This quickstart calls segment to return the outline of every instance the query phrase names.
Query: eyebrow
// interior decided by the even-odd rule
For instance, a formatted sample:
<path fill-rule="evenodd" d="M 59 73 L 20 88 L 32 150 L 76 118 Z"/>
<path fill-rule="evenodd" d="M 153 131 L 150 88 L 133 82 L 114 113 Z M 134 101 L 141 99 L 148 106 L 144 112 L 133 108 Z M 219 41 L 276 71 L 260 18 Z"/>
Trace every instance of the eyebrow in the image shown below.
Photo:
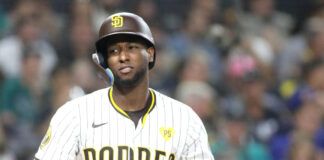
<path fill-rule="evenodd" d="M 113 47 L 117 47 L 118 45 L 118 43 L 127 43 L 125 45 L 135 44 L 138 45 L 148 48 L 150 48 L 145 44 L 140 42 L 134 41 L 130 41 L 128 42 L 118 42 L 108 45 L 107 48 Z"/>

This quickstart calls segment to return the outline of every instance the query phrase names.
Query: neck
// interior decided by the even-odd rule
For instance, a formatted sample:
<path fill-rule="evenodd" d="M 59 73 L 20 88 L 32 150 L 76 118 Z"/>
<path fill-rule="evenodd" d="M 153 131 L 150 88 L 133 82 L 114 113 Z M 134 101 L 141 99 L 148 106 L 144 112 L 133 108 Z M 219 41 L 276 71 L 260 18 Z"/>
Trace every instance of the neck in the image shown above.
<path fill-rule="evenodd" d="M 115 102 L 119 107 L 125 111 L 136 111 L 140 110 L 144 108 L 150 93 L 149 92 L 148 84 L 148 80 L 146 79 L 137 85 L 132 87 L 123 87 L 114 85 L 113 88 L 113 98 Z"/>

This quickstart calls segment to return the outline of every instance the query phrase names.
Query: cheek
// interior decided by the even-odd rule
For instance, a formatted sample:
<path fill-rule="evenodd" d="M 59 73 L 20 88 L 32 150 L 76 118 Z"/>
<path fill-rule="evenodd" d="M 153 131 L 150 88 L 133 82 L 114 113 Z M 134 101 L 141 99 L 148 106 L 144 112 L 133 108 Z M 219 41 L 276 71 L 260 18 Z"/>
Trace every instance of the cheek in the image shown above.
<path fill-rule="evenodd" d="M 135 54 L 134 53 L 133 58 L 138 65 L 142 65 L 141 64 L 144 66 L 148 65 L 150 60 L 150 56 L 148 52 L 147 52 L 143 49 L 139 54 Z"/>
<path fill-rule="evenodd" d="M 117 64 L 118 60 L 117 56 L 110 56 L 108 57 L 107 58 L 107 64 L 109 67 L 110 68 L 111 68 Z"/>

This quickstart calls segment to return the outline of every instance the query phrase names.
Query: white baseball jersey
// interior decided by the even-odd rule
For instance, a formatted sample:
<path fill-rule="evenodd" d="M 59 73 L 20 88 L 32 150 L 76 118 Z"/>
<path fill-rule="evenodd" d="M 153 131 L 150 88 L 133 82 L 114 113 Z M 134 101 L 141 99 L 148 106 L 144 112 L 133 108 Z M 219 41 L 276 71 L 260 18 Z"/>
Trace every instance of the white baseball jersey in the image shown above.
<path fill-rule="evenodd" d="M 214 160 L 210 150 L 206 131 L 201 120 L 191 108 L 180 102 L 166 96 L 150 88 L 151 99 L 151 103 L 148 110 L 139 121 L 137 127 L 129 117 L 114 101 L 112 97 L 112 88 L 105 88 L 68 102 L 57 110 L 52 119 L 48 130 L 35 156 L 35 159 L 46 160 L 72 160 L 76 159 L 89 160 L 167 160 L 184 159 L 207 160 Z"/>

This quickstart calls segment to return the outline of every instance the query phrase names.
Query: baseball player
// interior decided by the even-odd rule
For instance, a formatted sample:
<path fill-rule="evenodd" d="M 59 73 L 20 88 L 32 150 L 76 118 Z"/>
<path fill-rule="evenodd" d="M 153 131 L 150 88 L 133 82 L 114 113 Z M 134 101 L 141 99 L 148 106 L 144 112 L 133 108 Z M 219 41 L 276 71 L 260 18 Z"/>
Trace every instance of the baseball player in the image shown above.
<path fill-rule="evenodd" d="M 149 71 L 154 65 L 156 56 L 153 37 L 149 28 L 145 21 L 140 17 L 134 14 L 122 12 L 112 15 L 105 20 L 100 28 L 99 39 L 96 43 L 97 52 L 94 56 L 103 71 L 104 69 L 108 76 L 114 75 L 114 81 L 111 87 L 99 90 L 85 96 L 71 100 L 58 109 L 51 121 L 47 132 L 41 143 L 38 151 L 35 156 L 35 160 L 72 160 L 76 159 L 89 160 L 172 160 L 180 159 L 214 160 L 210 150 L 206 131 L 202 122 L 190 107 L 178 101 L 164 95 L 153 89 L 149 88 Z"/>

